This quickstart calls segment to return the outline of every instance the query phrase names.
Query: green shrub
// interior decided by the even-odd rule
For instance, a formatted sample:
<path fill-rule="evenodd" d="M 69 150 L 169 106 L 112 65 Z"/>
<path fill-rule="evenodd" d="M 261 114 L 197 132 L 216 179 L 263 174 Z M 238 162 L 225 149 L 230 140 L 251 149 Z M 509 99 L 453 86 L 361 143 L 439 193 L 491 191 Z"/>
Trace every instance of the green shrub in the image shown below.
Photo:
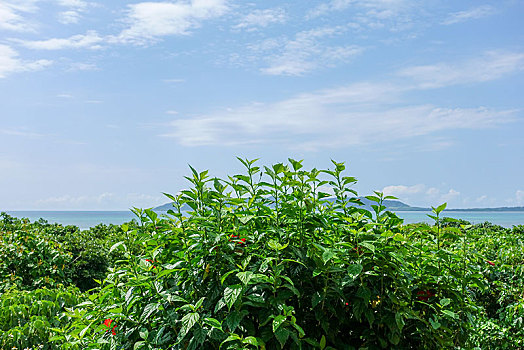
<path fill-rule="evenodd" d="M 446 205 L 433 208 L 434 225 L 420 224 L 402 225 L 402 220 L 384 208 L 383 201 L 392 198 L 377 192 L 366 198 L 375 203 L 370 211 L 363 209 L 352 186 L 357 180 L 343 174 L 345 164 L 333 162 L 334 169 L 304 171 L 300 160 L 261 168 L 254 161 L 242 160 L 247 173 L 218 179 L 191 168 L 190 189 L 170 197 L 174 207 L 163 216 L 149 209 L 132 209 L 139 221 L 117 226 L 102 225 L 80 232 L 77 228 L 15 219 L 4 214 L 0 215 L 0 252 L 7 257 L 0 263 L 2 299 L 0 339 L 12 341 L 2 346 L 37 346 L 41 344 L 58 349 L 459 349 L 524 349 L 524 294 L 524 231 L 522 225 L 509 229 L 487 223 L 476 225 L 441 217 Z M 71 283 L 85 290 L 97 285 L 95 279 L 101 284 L 83 295 L 70 286 L 68 302 L 58 302 L 59 298 L 38 304 L 48 290 L 40 287 Z M 59 274 L 54 267 L 60 259 L 69 262 Z M 27 267 L 42 261 L 34 272 Z M 32 311 L 31 305 L 48 305 Z M 39 289 L 28 292 L 12 289 Z"/>
<path fill-rule="evenodd" d="M 78 304 L 81 299 L 79 292 L 73 288 L 66 288 L 52 289 L 43 288 L 31 291 L 9 290 L 0 296 L 0 349 L 16 349 L 52 349 L 57 348 L 48 340 L 57 333 L 53 329 L 67 326 L 71 319 L 66 312 L 66 308 L 70 308 Z"/>
<path fill-rule="evenodd" d="M 141 220 L 140 226 L 127 232 L 129 239 L 116 244 L 112 249 L 122 251 L 125 258 L 117 264 L 92 299 L 93 304 L 82 306 L 82 315 L 67 332 L 71 343 L 88 348 L 119 346 L 126 348 L 177 349 L 222 348 L 301 349 L 371 349 L 375 348 L 430 349 L 450 348 L 465 343 L 479 309 L 474 304 L 474 296 L 488 287 L 477 255 L 467 252 L 464 232 L 457 228 L 442 229 L 439 215 L 444 206 L 435 209 L 436 226 L 412 230 L 401 225 L 402 221 L 392 213 L 384 211 L 383 201 L 390 198 L 379 193 L 366 197 L 375 202 L 372 212 L 359 208 L 355 192 L 350 186 L 357 180 L 343 175 L 344 164 L 334 162 L 335 170 L 304 171 L 300 162 L 290 160 L 290 166 L 278 164 L 263 170 L 250 161 L 243 161 L 248 174 L 231 176 L 226 180 L 210 178 L 207 171 L 198 172 L 192 168 L 191 188 L 176 196 L 167 195 L 173 200 L 173 209 L 164 218 L 150 210 L 136 211 Z M 136 246 L 138 240 L 146 249 L 140 256 L 132 253 L 128 246 Z M 111 322 L 115 335 L 103 324 L 108 318 Z M 321 191 L 330 186 L 335 199 Z M 186 216 L 182 209 L 183 205 L 192 208 Z"/>

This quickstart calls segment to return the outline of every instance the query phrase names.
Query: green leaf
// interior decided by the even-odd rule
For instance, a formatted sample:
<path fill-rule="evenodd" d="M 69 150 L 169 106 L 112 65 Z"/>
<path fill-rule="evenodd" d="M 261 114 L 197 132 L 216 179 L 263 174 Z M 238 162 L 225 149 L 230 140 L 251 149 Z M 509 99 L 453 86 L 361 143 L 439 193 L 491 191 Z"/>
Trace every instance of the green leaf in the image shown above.
<path fill-rule="evenodd" d="M 230 332 L 234 332 L 242 320 L 247 313 L 246 309 L 241 312 L 237 311 L 238 310 L 234 310 L 229 313 L 229 314 L 224 321 L 225 325 L 226 325 Z"/>
<path fill-rule="evenodd" d="M 197 323 L 201 316 L 197 313 L 187 313 L 182 319 L 182 326 L 177 338 L 176 344 L 180 343 L 187 334 L 192 327 Z"/>
<path fill-rule="evenodd" d="M 250 281 L 253 276 L 253 272 L 249 271 L 244 271 L 246 272 L 240 272 L 236 275 L 244 285 L 248 285 Z"/>
<path fill-rule="evenodd" d="M 451 300 L 448 298 L 443 298 L 445 299 L 441 299 L 440 302 L 441 306 L 444 307 L 450 304 Z"/>
<path fill-rule="evenodd" d="M 237 269 L 233 269 L 235 270 L 232 270 L 223 275 L 221 279 L 221 284 L 223 284 L 226 278 L 231 274 L 240 271 Z"/>
<path fill-rule="evenodd" d="M 255 217 L 253 216 L 255 215 L 245 215 L 247 216 L 243 216 L 239 218 L 239 221 L 243 224 L 245 225 L 246 224 Z"/>
<path fill-rule="evenodd" d="M 380 203 L 380 198 L 379 198 L 375 196 L 365 196 L 365 198 L 371 201 L 373 201 L 377 203 Z"/>
<path fill-rule="evenodd" d="M 139 341 L 135 343 L 133 347 L 134 350 L 140 349 L 141 347 L 145 345 L 145 342 L 143 341 Z"/>
<path fill-rule="evenodd" d="M 139 331 L 139 335 L 142 339 L 147 340 L 147 339 L 149 335 L 149 333 L 147 329 L 143 328 Z"/>
<path fill-rule="evenodd" d="M 436 320 L 434 320 L 431 318 L 430 317 L 429 321 L 431 325 L 435 330 L 440 328 L 441 324 Z"/>
<path fill-rule="evenodd" d="M 114 250 L 120 246 L 121 245 L 123 245 L 124 249 L 124 251 L 127 251 L 127 248 L 125 244 L 124 245 L 124 241 L 119 241 L 121 242 L 118 242 L 112 245 L 109 251 L 109 254 Z"/>
<path fill-rule="evenodd" d="M 401 313 L 397 312 L 395 315 L 395 321 L 398 328 L 401 333 L 405 323 Z"/>
<path fill-rule="evenodd" d="M 242 286 L 238 284 L 237 285 L 233 285 L 225 288 L 224 293 L 224 299 L 229 309 L 229 311 L 240 295 L 242 291 Z"/>
<path fill-rule="evenodd" d="M 375 246 L 373 244 L 366 242 L 360 242 L 359 245 L 366 248 L 370 250 L 374 253 L 375 251 Z"/>
<path fill-rule="evenodd" d="M 312 307 L 315 308 L 322 300 L 323 299 L 319 292 L 318 291 L 314 293 L 312 297 Z"/>
<path fill-rule="evenodd" d="M 458 317 L 457 314 L 451 311 L 447 310 L 442 310 L 442 313 L 446 315 L 455 319 L 459 318 Z"/>
<path fill-rule="evenodd" d="M 158 310 L 159 304 L 157 303 L 151 303 L 147 305 L 146 305 L 140 319 L 143 321 L 144 321 L 154 312 Z"/>
<path fill-rule="evenodd" d="M 282 315 L 277 315 L 279 316 L 275 317 L 272 323 L 273 332 L 277 332 L 276 331 L 282 324 L 282 323 L 286 321 L 286 316 Z"/>
<path fill-rule="evenodd" d="M 405 240 L 403 235 L 400 233 L 396 233 L 393 237 L 394 240 L 400 242 L 400 241 L 404 241 Z"/>
<path fill-rule="evenodd" d="M 303 329 L 298 324 L 294 323 L 292 324 L 294 328 L 298 331 L 300 339 L 301 338 L 305 336 L 305 333 Z"/>
<path fill-rule="evenodd" d="M 320 342 L 320 348 L 321 350 L 325 349 L 326 345 L 326 339 L 324 335 L 322 335 Z"/>
<path fill-rule="evenodd" d="M 247 336 L 243 341 L 244 344 L 249 344 L 254 346 L 258 346 L 258 342 L 256 338 L 252 336 Z"/>
<path fill-rule="evenodd" d="M 447 203 L 444 203 L 442 204 L 436 208 L 435 212 L 438 214 L 444 210 L 447 206 Z"/>
<path fill-rule="evenodd" d="M 285 249 L 288 245 L 290 243 L 285 243 L 287 244 L 283 245 L 274 240 L 269 240 L 268 243 L 268 245 L 271 249 L 276 250 L 281 250 Z"/>
<path fill-rule="evenodd" d="M 228 342 L 234 341 L 241 340 L 240 336 L 236 334 L 231 334 L 221 343 L 220 347 L 220 349 L 222 345 Z"/>
<path fill-rule="evenodd" d="M 279 342 L 281 346 L 281 348 L 284 348 L 285 343 L 286 343 L 289 336 L 291 332 L 287 329 L 283 327 L 279 327 L 275 333 L 274 331 L 275 336 Z"/>
<path fill-rule="evenodd" d="M 356 279 L 360 274 L 363 270 L 363 266 L 360 264 L 352 264 L 348 266 L 347 270 L 349 278 L 352 280 Z"/>
<path fill-rule="evenodd" d="M 334 251 L 330 249 L 326 249 L 323 253 L 322 255 L 322 259 L 324 263 L 325 264 L 334 257 L 336 256 L 335 252 Z"/>
<path fill-rule="evenodd" d="M 222 330 L 222 326 L 221 322 L 214 318 L 209 318 L 209 317 L 203 319 L 204 324 L 206 324 L 212 327 L 213 328 L 217 329 Z"/>

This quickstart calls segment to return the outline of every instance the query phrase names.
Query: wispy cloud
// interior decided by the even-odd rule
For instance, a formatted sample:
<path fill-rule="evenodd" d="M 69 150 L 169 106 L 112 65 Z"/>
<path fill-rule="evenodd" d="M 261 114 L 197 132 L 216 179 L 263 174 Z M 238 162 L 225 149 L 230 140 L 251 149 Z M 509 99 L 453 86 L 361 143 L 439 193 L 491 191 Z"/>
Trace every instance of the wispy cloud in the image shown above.
<path fill-rule="evenodd" d="M 165 201 L 163 196 L 140 193 L 117 194 L 110 192 L 105 192 L 100 194 L 90 195 L 74 195 L 68 194 L 57 196 L 53 196 L 35 201 L 35 206 L 38 207 L 58 209 L 65 209 L 69 210 L 74 209 L 88 209 L 95 208 L 100 210 L 102 208 L 113 208 L 117 207 L 121 209 L 127 207 L 135 206 L 147 208 L 157 206 Z"/>
<path fill-rule="evenodd" d="M 71 71 L 92 71 L 99 70 L 99 69 L 96 64 L 92 63 L 79 62 L 75 62 L 70 64 L 69 69 Z"/>
<path fill-rule="evenodd" d="M 73 95 L 66 93 L 63 93 L 56 95 L 56 97 L 61 98 L 70 99 L 74 97 Z"/>
<path fill-rule="evenodd" d="M 269 26 L 271 24 L 279 23 L 283 23 L 286 21 L 287 17 L 285 10 L 281 8 L 274 8 L 272 9 L 256 10 L 242 17 L 234 28 L 239 29 L 245 29 L 249 31 L 255 30 Z"/>
<path fill-rule="evenodd" d="M 106 39 L 102 37 L 95 31 L 86 31 L 86 34 L 82 34 L 74 35 L 68 38 L 54 38 L 46 40 L 39 40 L 33 41 L 12 39 L 12 41 L 19 43 L 26 47 L 31 49 L 50 50 L 75 49 L 87 48 L 90 49 L 98 49 L 102 48 L 102 45 Z"/>
<path fill-rule="evenodd" d="M 40 138 L 46 136 L 46 135 L 39 133 L 34 132 L 25 130 L 26 129 L 0 129 L 0 134 L 4 134 L 5 135 L 18 137 L 35 138 Z"/>
<path fill-rule="evenodd" d="M 28 61 L 20 59 L 17 51 L 6 45 L 0 44 L 0 78 L 4 78 L 11 73 L 29 71 L 34 71 L 42 69 L 52 64 L 52 61 L 48 60 L 44 60 Z"/>
<path fill-rule="evenodd" d="M 171 78 L 173 79 L 163 79 L 163 82 L 168 83 L 184 83 L 185 81 L 185 79 L 175 78 Z"/>
<path fill-rule="evenodd" d="M 498 110 L 481 107 L 475 108 L 453 108 L 437 106 L 432 104 L 406 104 L 402 102 L 406 93 L 414 90 L 493 80 L 523 68 L 524 54 L 490 52 L 479 59 L 465 61 L 458 64 L 440 64 L 407 68 L 399 72 L 396 76 L 404 78 L 393 83 L 365 82 L 303 94 L 272 103 L 255 103 L 195 117 L 180 117 L 171 123 L 173 131 L 162 136 L 172 137 L 184 146 L 258 144 L 267 143 L 312 150 L 379 143 L 435 134 L 442 131 L 451 130 L 488 128 L 515 120 L 517 110 Z M 438 147 L 449 147 L 453 141 L 441 138 Z"/>
<path fill-rule="evenodd" d="M 345 32 L 345 27 L 324 27 L 297 33 L 293 39 L 269 39 L 248 47 L 254 54 L 255 60 L 259 57 L 265 57 L 266 67 L 261 69 L 262 72 L 271 75 L 302 75 L 318 68 L 329 67 L 333 66 L 342 62 L 346 62 L 364 51 L 362 47 L 351 45 L 335 45 L 331 46 L 326 43 L 329 38 L 339 36 Z"/>
<path fill-rule="evenodd" d="M 482 5 L 477 7 L 464 11 L 457 12 L 449 14 L 447 18 L 441 23 L 445 25 L 449 25 L 467 21 L 469 20 L 478 19 L 490 16 L 496 13 L 496 9 L 489 5 Z"/>
<path fill-rule="evenodd" d="M 519 205 L 524 205 L 524 190 L 517 190 L 515 193 L 516 204 Z"/>
<path fill-rule="evenodd" d="M 66 10 L 58 13 L 58 19 L 60 23 L 67 24 L 71 24 L 78 23 L 82 17 L 89 7 L 96 6 L 95 3 L 85 1 L 81 0 L 58 0 L 58 5 L 68 8 Z"/>
<path fill-rule="evenodd" d="M 271 104 L 253 104 L 222 112 L 218 112 L 193 118 L 179 118 L 170 123 L 174 131 L 162 135 L 175 138 L 178 143 L 187 146 L 213 145 L 272 144 L 286 147 L 312 150 L 378 143 L 410 138 L 447 130 L 487 128 L 513 119 L 514 115 L 513 111 L 500 111 L 481 108 L 441 108 L 431 105 L 421 105 L 398 107 L 393 107 L 386 102 L 391 96 L 385 97 L 381 94 L 395 94 L 385 86 L 356 84 L 340 88 L 301 95 Z"/>
<path fill-rule="evenodd" d="M 399 76 L 411 79 L 421 88 L 436 88 L 445 86 L 483 82 L 496 79 L 513 72 L 524 70 L 524 53 L 516 52 L 490 51 L 478 58 L 467 60 L 456 64 L 442 63 L 428 65 L 416 66 L 404 69 L 398 72 Z"/>
<path fill-rule="evenodd" d="M 21 32 L 34 31 L 36 27 L 36 24 L 25 17 L 26 14 L 36 11 L 37 7 L 36 6 L 37 0 L 19 0 L 13 1 L 9 0 L 0 2 L 0 29 Z"/>
<path fill-rule="evenodd" d="M 352 10 L 348 17 L 349 22 L 353 23 L 360 27 L 365 27 L 373 29 L 382 28 L 386 27 L 390 30 L 396 31 L 402 29 L 408 28 L 413 20 L 415 10 L 420 9 L 412 0 L 332 0 L 324 3 L 317 6 L 307 13 L 306 19 L 310 19 L 336 12 L 340 12 L 348 9 Z"/>
<path fill-rule="evenodd" d="M 452 188 L 446 189 L 443 190 L 435 187 L 429 187 L 423 184 L 410 185 L 412 186 L 404 185 L 392 185 L 384 187 L 381 191 L 386 195 L 391 195 L 396 197 L 407 204 L 423 206 L 436 206 L 445 202 L 452 205 L 456 205 L 459 204 L 460 192 Z"/>
<path fill-rule="evenodd" d="M 127 23 L 127 27 L 114 39 L 121 42 L 137 44 L 146 44 L 165 36 L 176 35 L 188 35 L 192 29 L 199 27 L 203 21 L 221 16 L 229 9 L 225 0 L 192 0 L 189 2 L 144 2 L 128 5 L 127 17 L 123 20 Z"/>

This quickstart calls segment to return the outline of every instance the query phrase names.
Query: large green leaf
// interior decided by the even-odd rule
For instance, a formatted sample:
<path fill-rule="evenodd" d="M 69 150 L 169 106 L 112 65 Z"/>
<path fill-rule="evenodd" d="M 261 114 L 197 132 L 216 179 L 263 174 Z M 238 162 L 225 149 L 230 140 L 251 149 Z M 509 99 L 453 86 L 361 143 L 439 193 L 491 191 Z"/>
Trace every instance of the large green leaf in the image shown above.
<path fill-rule="evenodd" d="M 279 316 L 275 317 L 272 323 L 273 332 L 277 332 L 275 331 L 285 322 L 286 318 L 286 316 L 282 315 L 277 315 Z"/>
<path fill-rule="evenodd" d="M 180 343 L 184 338 L 192 327 L 198 322 L 200 318 L 200 314 L 193 312 L 195 313 L 189 313 L 184 316 L 181 321 L 182 322 L 182 326 L 178 335 L 176 343 Z"/>
<path fill-rule="evenodd" d="M 224 291 L 224 299 L 229 309 L 232 307 L 240 295 L 242 291 L 242 286 L 238 284 L 226 287 Z"/>

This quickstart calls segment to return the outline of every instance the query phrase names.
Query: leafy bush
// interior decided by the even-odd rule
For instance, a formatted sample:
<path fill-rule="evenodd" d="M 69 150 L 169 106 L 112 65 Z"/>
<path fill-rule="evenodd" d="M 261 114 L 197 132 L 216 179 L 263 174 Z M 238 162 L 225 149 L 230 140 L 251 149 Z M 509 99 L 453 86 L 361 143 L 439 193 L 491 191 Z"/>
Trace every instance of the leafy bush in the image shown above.
<path fill-rule="evenodd" d="M 344 174 L 345 164 L 333 162 L 334 169 L 305 171 L 300 161 L 290 160 L 288 165 L 281 164 L 260 168 L 254 161 L 242 160 L 247 172 L 222 180 L 191 168 L 190 188 L 174 196 L 166 194 L 173 202 L 173 208 L 163 216 L 149 209 L 132 209 L 139 221 L 119 226 L 100 225 L 82 233 L 77 228 L 15 219 L 3 214 L 0 221 L 0 250 L 10 258 L 35 264 L 35 250 L 46 264 L 33 274 L 20 262 L 2 261 L 0 287 L 7 292 L 4 300 L 20 300 L 2 304 L 2 335 L 11 334 L 28 346 L 37 346 L 47 340 L 49 348 L 78 349 L 394 349 L 524 349 L 523 317 L 524 313 L 523 285 L 524 235 L 523 225 L 508 229 L 487 223 L 476 225 L 441 217 L 445 204 L 432 209 L 435 225 L 417 224 L 404 225 L 396 215 L 385 210 L 384 201 L 393 198 L 377 192 L 366 198 L 374 203 L 371 211 L 363 209 L 352 186 L 357 180 Z M 68 259 L 69 266 L 49 284 L 69 283 L 85 290 L 96 286 L 94 278 L 102 281 L 86 295 L 69 289 L 74 298 L 66 303 L 53 302 L 53 312 L 29 314 L 28 310 L 45 288 L 27 292 L 12 289 L 34 289 L 44 285 L 42 278 L 52 272 L 57 259 Z M 41 320 L 46 326 L 47 332 L 41 332 Z M 20 322 L 6 321 L 18 317 Z"/>
<path fill-rule="evenodd" d="M 33 289 L 45 287 L 53 287 L 59 284 L 68 284 L 70 281 L 65 272 L 69 264 L 72 260 L 72 255 L 63 249 L 59 243 L 50 240 L 34 231 L 32 227 L 26 223 L 20 224 L 17 227 L 12 220 L 3 214 L 2 226 L 8 228 L 1 231 L 0 244 L 0 255 L 2 258 L 0 261 L 0 291 L 15 287 L 21 289 Z"/>
<path fill-rule="evenodd" d="M 8 291 L 0 296 L 0 348 L 5 349 L 13 349 L 11 348 L 24 349 L 34 348 L 43 349 L 52 349 L 56 347 L 48 341 L 56 333 L 52 328 L 60 328 L 67 325 L 71 320 L 66 314 L 66 308 L 70 308 L 78 304 L 81 299 L 77 290 L 73 288 L 61 289 L 52 289 L 42 288 L 32 291 L 22 291 L 14 290 Z"/>
<path fill-rule="evenodd" d="M 114 244 L 113 249 L 122 251 L 125 258 L 116 265 L 90 303 L 81 307 L 82 315 L 67 332 L 71 341 L 81 347 L 94 348 L 101 345 L 140 349 L 256 348 L 267 349 L 294 348 L 347 349 L 397 348 L 410 349 L 451 348 L 466 344 L 480 312 L 474 301 L 475 296 L 484 292 L 489 284 L 484 275 L 485 259 L 479 252 L 469 252 L 466 233 L 458 228 L 442 228 L 439 215 L 445 206 L 434 208 L 436 226 L 403 227 L 397 215 L 384 210 L 383 201 L 390 198 L 379 193 L 366 197 L 375 203 L 372 213 L 359 207 L 356 192 L 349 187 L 357 181 L 342 174 L 345 165 L 334 162 L 335 170 L 303 171 L 301 162 L 290 160 L 290 166 L 278 164 L 260 169 L 252 161 L 242 160 L 247 173 L 220 180 L 192 169 L 191 188 L 176 196 L 166 195 L 173 200 L 173 208 L 166 217 L 159 217 L 151 210 L 140 211 L 141 225 L 128 233 L 129 240 Z M 140 240 L 147 250 L 141 255 L 132 254 L 127 245 L 135 245 Z M 113 335 L 103 321 L 109 319 L 116 324 Z M 327 200 L 326 185 L 335 195 L 335 200 Z M 191 207 L 189 215 L 184 215 L 183 206 Z"/>

